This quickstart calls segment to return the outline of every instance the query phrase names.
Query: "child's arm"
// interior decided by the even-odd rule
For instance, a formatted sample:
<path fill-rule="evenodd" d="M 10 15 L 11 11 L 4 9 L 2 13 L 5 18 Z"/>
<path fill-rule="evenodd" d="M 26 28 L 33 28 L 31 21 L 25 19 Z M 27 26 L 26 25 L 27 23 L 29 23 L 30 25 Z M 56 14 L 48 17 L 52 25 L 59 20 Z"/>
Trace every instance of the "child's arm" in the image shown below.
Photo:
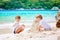
<path fill-rule="evenodd" d="M 43 30 L 45 29 L 40 25 L 38 27 L 38 31 Z"/>
<path fill-rule="evenodd" d="M 38 26 L 38 31 L 40 31 L 40 26 Z"/>

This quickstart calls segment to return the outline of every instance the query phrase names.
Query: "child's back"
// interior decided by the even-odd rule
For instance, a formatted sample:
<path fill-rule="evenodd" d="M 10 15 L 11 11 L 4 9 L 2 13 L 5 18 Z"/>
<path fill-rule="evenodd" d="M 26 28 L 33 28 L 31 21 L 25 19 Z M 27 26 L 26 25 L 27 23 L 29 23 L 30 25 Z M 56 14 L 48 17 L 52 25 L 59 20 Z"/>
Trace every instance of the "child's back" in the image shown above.
<path fill-rule="evenodd" d="M 42 20 L 39 22 L 39 26 L 40 24 L 44 29 L 45 30 L 51 30 L 50 25 L 48 25 L 48 23 L 46 21 Z"/>
<path fill-rule="evenodd" d="M 38 26 L 39 25 L 38 22 L 34 21 L 32 25 L 32 28 L 30 30 L 31 32 L 35 32 L 38 31 L 37 25 Z"/>

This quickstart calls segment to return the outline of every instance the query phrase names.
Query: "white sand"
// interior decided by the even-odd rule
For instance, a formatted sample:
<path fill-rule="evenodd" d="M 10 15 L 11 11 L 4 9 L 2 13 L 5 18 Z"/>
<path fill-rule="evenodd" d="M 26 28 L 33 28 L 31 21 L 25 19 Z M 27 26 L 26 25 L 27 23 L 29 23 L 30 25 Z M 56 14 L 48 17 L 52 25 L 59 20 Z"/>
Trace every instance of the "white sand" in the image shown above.
<path fill-rule="evenodd" d="M 43 31 L 43 32 L 28 32 L 29 29 L 30 29 L 30 26 L 29 25 L 31 25 L 31 24 L 28 25 L 27 23 L 26 26 L 25 30 L 19 34 L 13 34 L 13 33 L 11 29 L 12 28 L 12 23 L 9 23 L 9 24 L 3 24 L 3 25 L 0 25 L 0 27 L 2 27 L 2 28 L 0 28 L 0 40 L 57 40 L 58 36 L 60 36 L 60 30 L 58 30 L 56 31 L 54 30 L 54 32 L 53 31 Z M 55 26 L 55 23 L 50 23 L 50 24 L 53 27 Z M 5 26 L 3 27 L 3 26 Z M 54 29 L 55 29 L 55 28 Z"/>
<path fill-rule="evenodd" d="M 51 34 L 49 31 L 48 33 L 46 32 L 34 33 L 24 33 L 26 32 L 19 34 L 4 34 L 0 35 L 0 40 L 57 40 L 58 35 L 56 34 Z"/>

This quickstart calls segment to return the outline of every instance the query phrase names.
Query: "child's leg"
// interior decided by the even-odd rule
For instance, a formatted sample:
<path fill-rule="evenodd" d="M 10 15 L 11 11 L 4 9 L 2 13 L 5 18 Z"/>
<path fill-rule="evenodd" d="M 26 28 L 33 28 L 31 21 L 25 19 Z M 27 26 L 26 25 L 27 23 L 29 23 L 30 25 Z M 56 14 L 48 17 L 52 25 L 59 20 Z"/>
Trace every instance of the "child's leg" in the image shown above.
<path fill-rule="evenodd" d="M 18 26 L 20 27 L 16 28 L 16 32 L 17 34 L 23 31 L 25 29 L 23 27 L 25 26 Z"/>
<path fill-rule="evenodd" d="M 39 29 L 42 31 L 45 29 L 43 27 Z"/>
<path fill-rule="evenodd" d="M 46 28 L 43 30 L 50 31 L 51 31 L 51 28 Z"/>

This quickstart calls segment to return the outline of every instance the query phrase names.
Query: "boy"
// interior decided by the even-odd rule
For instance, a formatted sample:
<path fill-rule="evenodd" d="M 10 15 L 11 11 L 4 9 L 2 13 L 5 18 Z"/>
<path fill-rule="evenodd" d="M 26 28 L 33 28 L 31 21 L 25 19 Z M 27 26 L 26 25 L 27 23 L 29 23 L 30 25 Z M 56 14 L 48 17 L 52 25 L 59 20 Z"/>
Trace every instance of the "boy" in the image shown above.
<path fill-rule="evenodd" d="M 39 23 L 38 27 L 38 31 L 43 30 L 51 30 L 50 26 L 44 21 L 43 22 L 43 17 L 41 15 L 37 15 L 36 17 L 36 21 Z"/>
<path fill-rule="evenodd" d="M 13 31 L 14 29 L 14 34 L 17 34 L 24 30 L 25 25 L 19 25 L 19 24 L 21 17 L 20 16 L 16 16 L 15 18 L 15 22 L 13 26 L 14 26 L 14 27 Z"/>

